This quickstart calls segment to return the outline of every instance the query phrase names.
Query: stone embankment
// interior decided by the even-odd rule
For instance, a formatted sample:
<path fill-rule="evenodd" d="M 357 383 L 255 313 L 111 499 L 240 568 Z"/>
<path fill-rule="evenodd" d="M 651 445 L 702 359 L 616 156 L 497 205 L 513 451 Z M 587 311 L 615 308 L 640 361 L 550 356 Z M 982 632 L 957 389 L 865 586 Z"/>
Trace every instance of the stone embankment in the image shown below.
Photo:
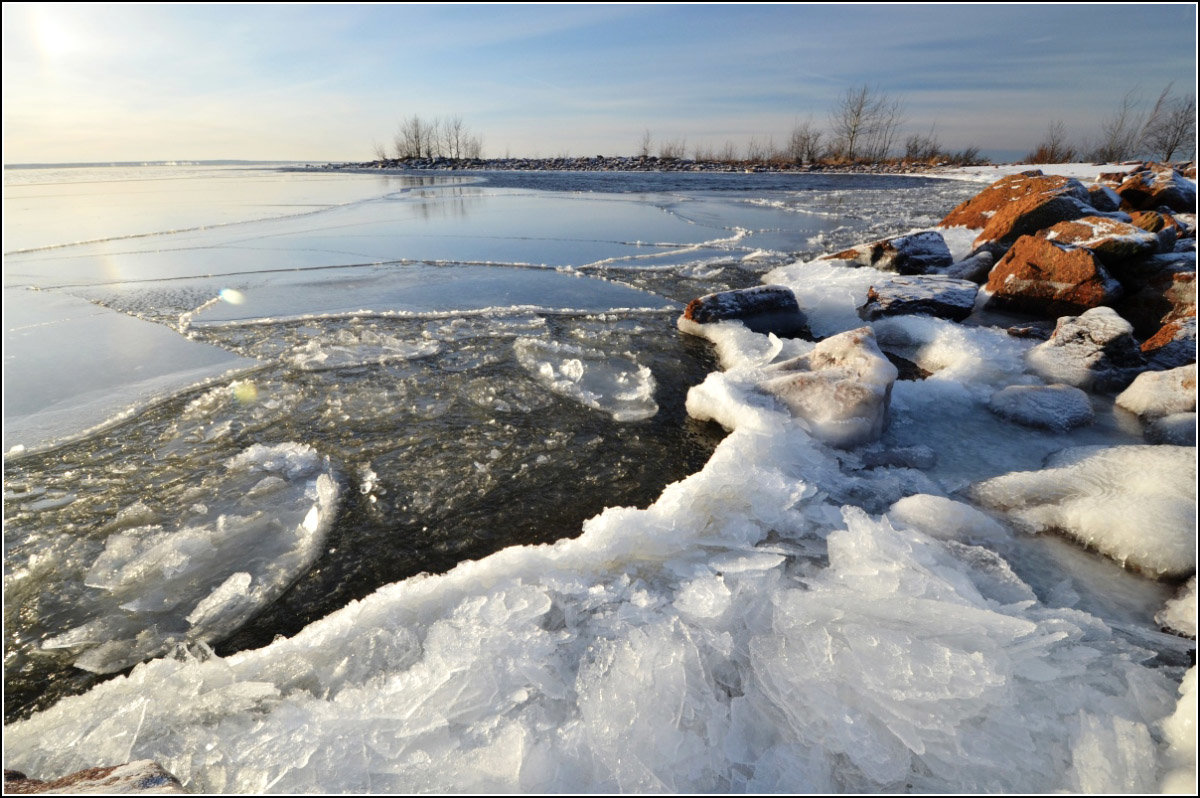
<path fill-rule="evenodd" d="M 333 163 L 308 168 L 333 171 L 420 170 L 523 171 L 591 171 L 646 172 L 805 173 L 814 172 L 897 174 L 925 174 L 938 168 L 927 163 L 900 163 L 844 164 L 771 162 L 766 163 L 699 161 L 688 159 L 661 158 L 656 156 L 597 156 L 585 157 L 470 159 L 432 158 L 389 159 L 358 163 Z"/>

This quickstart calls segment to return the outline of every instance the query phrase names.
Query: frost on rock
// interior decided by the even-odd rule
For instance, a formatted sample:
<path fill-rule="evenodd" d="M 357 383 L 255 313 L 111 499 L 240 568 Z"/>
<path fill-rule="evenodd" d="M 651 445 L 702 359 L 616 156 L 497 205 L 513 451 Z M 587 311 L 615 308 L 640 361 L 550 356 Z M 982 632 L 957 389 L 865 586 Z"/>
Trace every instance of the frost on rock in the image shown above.
<path fill-rule="evenodd" d="M 862 318 L 869 321 L 886 316 L 909 314 L 927 315 L 961 321 L 970 316 L 974 308 L 978 285 L 968 280 L 961 280 L 939 275 L 899 277 L 873 285 L 867 294 L 867 301 L 858 311 Z"/>
<path fill-rule="evenodd" d="M 953 261 L 951 253 L 941 233 L 937 231 L 922 231 L 907 235 L 883 240 L 851 248 L 825 257 L 849 266 L 868 266 L 883 271 L 896 272 L 903 275 L 920 275 L 950 267 Z"/>
<path fill-rule="evenodd" d="M 1031 532 L 1059 531 L 1121 563 L 1156 577 L 1180 578 L 1196 571 L 1196 451 L 1187 446 L 1156 446 L 1072 447 L 1053 455 L 1043 470 L 1011 473 L 975 484 L 971 495 L 985 506 L 1004 513 L 1014 524 Z"/>
<path fill-rule="evenodd" d="M 1138 375 L 1129 387 L 1116 397 L 1117 405 L 1145 419 L 1152 419 L 1179 413 L 1188 413 L 1196 411 L 1197 374 L 1196 363 L 1161 372 L 1146 371 Z"/>
<path fill-rule="evenodd" d="M 897 370 L 878 349 L 873 330 L 868 326 L 830 337 L 817 344 L 810 353 L 770 366 L 761 388 L 782 400 L 792 414 L 808 423 L 814 437 L 837 447 L 851 447 L 877 440 L 885 428 L 892 387 L 897 377 Z"/>
<path fill-rule="evenodd" d="M 1031 349 L 1026 359 L 1030 368 L 1049 382 L 1069 384 L 1086 390 L 1105 391 L 1118 390 L 1128 385 L 1146 364 L 1134 336 L 1131 325 L 1109 307 L 1097 307 L 1077 316 L 1060 317 L 1051 339 Z"/>
<path fill-rule="evenodd" d="M 1166 605 L 1155 617 L 1155 621 L 1163 627 L 1194 639 L 1197 634 L 1197 581 L 1194 574 L 1181 589 L 1175 597 L 1167 601 Z"/>
<path fill-rule="evenodd" d="M 745 289 L 722 292 L 702 296 L 690 302 L 678 322 L 679 330 L 690 334 L 704 336 L 697 326 L 726 321 L 739 321 L 752 331 L 758 333 L 785 336 L 808 335 L 808 326 L 792 291 L 786 287 L 777 285 L 764 285 Z"/>
<path fill-rule="evenodd" d="M 173 526 L 151 525 L 122 529 L 106 538 L 104 549 L 83 578 L 90 595 L 79 606 L 73 627 L 42 642 L 43 648 L 78 651 L 73 663 L 81 669 L 107 674 L 167 651 L 179 643 L 218 641 L 236 630 L 304 573 L 317 558 L 336 511 L 338 487 L 328 461 L 310 447 L 301 444 L 255 445 L 227 462 L 227 469 L 206 505 L 194 504 L 186 519 Z"/>
<path fill-rule="evenodd" d="M 513 344 L 517 359 L 536 381 L 553 392 L 591 408 L 608 413 L 618 422 L 637 421 L 653 417 L 659 410 L 654 398 L 656 383 L 650 368 L 638 363 L 633 353 L 626 353 L 623 357 L 574 345 L 532 338 L 520 338 Z"/>
<path fill-rule="evenodd" d="M 992 394 L 989 403 L 989 409 L 998 415 L 1024 425 L 1064 432 L 1070 429 L 1092 423 L 1094 419 L 1094 412 L 1088 395 L 1082 389 L 1060 384 L 1047 386 L 1011 385 Z"/>

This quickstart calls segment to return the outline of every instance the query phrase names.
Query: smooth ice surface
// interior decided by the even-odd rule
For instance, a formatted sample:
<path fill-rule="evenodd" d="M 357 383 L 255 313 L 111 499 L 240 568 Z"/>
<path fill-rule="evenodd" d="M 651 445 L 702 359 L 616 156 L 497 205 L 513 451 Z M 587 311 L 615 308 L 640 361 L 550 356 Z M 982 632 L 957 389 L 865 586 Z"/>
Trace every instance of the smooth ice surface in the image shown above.
<path fill-rule="evenodd" d="M 303 444 L 255 445 L 225 463 L 225 472 L 178 519 L 157 519 L 146 505 L 134 505 L 118 514 L 100 552 L 88 564 L 83 546 L 57 563 L 35 564 L 45 591 L 79 592 L 80 605 L 60 612 L 53 623 L 70 628 L 43 641 L 43 649 L 71 649 L 76 667 L 99 673 L 115 672 L 147 658 L 164 653 L 179 643 L 212 642 L 228 635 L 287 588 L 318 556 L 337 507 L 338 485 L 327 460 Z M 57 570 L 56 577 L 47 579 L 46 568 Z"/>
<path fill-rule="evenodd" d="M 233 371 L 254 368 L 259 363 L 207 344 L 187 340 L 174 331 L 64 294 L 5 288 L 3 292 L 5 333 L 3 449 L 9 452 L 15 445 L 31 452 L 129 414 L 158 399 Z"/>
<path fill-rule="evenodd" d="M 610 414 L 616 421 L 637 421 L 652 417 L 659 410 L 654 398 L 656 384 L 651 369 L 638 363 L 633 353 L 618 357 L 582 346 L 522 337 L 513 344 L 518 361 L 538 382 L 550 390 L 587 406 Z"/>
<path fill-rule="evenodd" d="M 1028 385 L 1013 385 L 1002 389 L 992 395 L 989 401 L 989 408 L 998 415 L 1025 425 L 1063 431 L 1092 422 L 1095 417 L 1091 402 L 1086 393 L 1081 389 L 1065 385 L 1034 386 Z"/>
<path fill-rule="evenodd" d="M 1196 459 L 1193 447 L 1159 446 L 1080 447 L 1064 450 L 1051 458 L 1044 470 L 1008 474 L 974 485 L 972 493 L 980 502 L 1007 514 L 1010 519 L 1033 531 L 1061 531 L 1127 565 L 1153 575 L 1180 577 L 1195 571 L 1196 523 Z"/>

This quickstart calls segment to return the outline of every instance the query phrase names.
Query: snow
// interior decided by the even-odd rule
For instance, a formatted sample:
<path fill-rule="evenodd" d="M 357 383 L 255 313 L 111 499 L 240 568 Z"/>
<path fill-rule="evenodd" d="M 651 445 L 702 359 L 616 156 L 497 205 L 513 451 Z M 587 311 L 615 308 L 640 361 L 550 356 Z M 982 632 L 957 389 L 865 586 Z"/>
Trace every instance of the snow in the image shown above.
<path fill-rule="evenodd" d="M 1163 626 L 1193 638 L 1197 635 L 1197 589 L 1196 576 L 1193 575 L 1174 598 L 1168 601 L 1162 611 L 1155 616 L 1155 620 Z"/>
<path fill-rule="evenodd" d="M 513 344 L 517 359 L 534 379 L 551 391 L 584 405 L 610 414 L 614 420 L 624 422 L 643 420 L 654 416 L 659 410 L 654 398 L 656 383 L 649 368 L 639 363 L 632 352 L 620 358 L 581 346 L 531 338 L 520 338 Z"/>

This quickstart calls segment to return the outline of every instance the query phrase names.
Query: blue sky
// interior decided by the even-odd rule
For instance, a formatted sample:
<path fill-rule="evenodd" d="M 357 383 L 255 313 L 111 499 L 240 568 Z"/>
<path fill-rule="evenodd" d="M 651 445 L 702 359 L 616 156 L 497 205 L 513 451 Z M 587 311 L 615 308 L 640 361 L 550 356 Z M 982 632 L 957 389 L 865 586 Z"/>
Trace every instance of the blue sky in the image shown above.
<path fill-rule="evenodd" d="M 483 141 L 486 156 L 632 154 L 648 128 L 657 141 L 686 138 L 689 146 L 743 145 L 752 137 L 782 143 L 797 120 L 824 126 L 837 97 L 852 86 L 867 84 L 904 101 L 907 133 L 935 131 L 945 147 L 1027 151 L 1056 118 L 1078 139 L 1091 134 L 1129 91 L 1148 103 L 1173 79 L 1177 93 L 1195 93 L 1196 11 L 1192 4 L 930 6 L 926 5 L 598 5 L 592 6 L 358 5 L 67 5 L 4 3 L 3 8 L 3 154 L 5 163 L 226 158 L 328 160 L 366 160 L 375 141 L 389 143 L 402 117 L 458 115 Z"/>

